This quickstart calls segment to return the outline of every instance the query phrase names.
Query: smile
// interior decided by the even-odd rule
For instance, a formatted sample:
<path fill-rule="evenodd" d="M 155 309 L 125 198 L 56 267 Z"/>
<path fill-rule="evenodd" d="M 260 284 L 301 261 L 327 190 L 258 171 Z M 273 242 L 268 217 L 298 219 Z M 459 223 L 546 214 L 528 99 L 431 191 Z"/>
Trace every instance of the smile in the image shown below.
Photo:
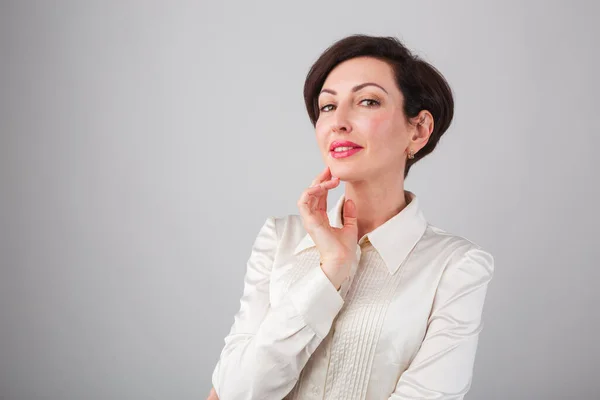
<path fill-rule="evenodd" d="M 363 149 L 360 147 L 336 147 L 331 151 L 329 153 L 332 157 L 337 159 L 349 157 L 357 153 Z"/>

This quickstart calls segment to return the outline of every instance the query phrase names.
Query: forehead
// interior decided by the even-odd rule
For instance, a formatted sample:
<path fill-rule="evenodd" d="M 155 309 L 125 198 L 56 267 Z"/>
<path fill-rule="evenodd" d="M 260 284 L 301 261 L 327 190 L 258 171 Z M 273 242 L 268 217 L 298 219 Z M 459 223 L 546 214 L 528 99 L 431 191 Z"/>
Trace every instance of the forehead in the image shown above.
<path fill-rule="evenodd" d="M 359 57 L 347 60 L 337 65 L 328 75 L 322 87 L 327 88 L 343 90 L 345 86 L 350 87 L 365 82 L 375 82 L 385 87 L 388 92 L 395 87 L 395 80 L 392 67 L 384 61 L 370 57 Z"/>

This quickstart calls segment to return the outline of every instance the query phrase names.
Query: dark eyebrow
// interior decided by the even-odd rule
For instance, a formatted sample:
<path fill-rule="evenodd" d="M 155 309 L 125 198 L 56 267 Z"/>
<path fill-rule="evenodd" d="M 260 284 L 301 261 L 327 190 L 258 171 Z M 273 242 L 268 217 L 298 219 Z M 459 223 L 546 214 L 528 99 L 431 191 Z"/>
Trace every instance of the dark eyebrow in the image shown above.
<path fill-rule="evenodd" d="M 378 84 L 371 82 L 367 82 L 356 86 L 352 88 L 352 92 L 356 92 L 367 86 L 375 86 L 379 88 L 385 92 L 387 95 L 388 93 L 383 87 Z M 335 95 L 338 93 L 333 90 L 329 89 L 322 89 L 319 95 L 322 93 L 329 93 Z"/>

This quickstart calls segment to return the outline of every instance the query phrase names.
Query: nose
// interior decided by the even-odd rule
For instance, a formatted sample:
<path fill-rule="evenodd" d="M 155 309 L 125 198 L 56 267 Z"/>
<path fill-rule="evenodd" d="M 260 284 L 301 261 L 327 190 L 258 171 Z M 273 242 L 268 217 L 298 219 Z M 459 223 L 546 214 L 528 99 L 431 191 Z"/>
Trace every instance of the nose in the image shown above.
<path fill-rule="evenodd" d="M 334 112 L 334 116 L 332 119 L 332 131 L 337 133 L 341 133 L 343 132 L 348 133 L 352 131 L 352 128 L 349 117 L 349 113 L 345 106 L 338 105 Z"/>

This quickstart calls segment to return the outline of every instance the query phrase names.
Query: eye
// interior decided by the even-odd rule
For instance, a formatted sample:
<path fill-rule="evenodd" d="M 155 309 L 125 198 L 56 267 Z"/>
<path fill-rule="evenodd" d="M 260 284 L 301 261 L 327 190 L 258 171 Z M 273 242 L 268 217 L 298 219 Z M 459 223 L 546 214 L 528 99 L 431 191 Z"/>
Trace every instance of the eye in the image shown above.
<path fill-rule="evenodd" d="M 359 103 L 368 102 L 370 102 L 370 104 L 367 104 L 367 107 L 372 107 L 378 105 L 380 105 L 380 102 L 374 99 L 364 99 L 359 102 Z M 320 108 L 321 113 L 322 112 L 326 112 L 331 111 L 331 109 L 327 109 L 327 107 L 334 107 L 334 105 L 332 104 L 327 104 Z"/>
<path fill-rule="evenodd" d="M 332 104 L 328 104 L 320 108 L 321 113 L 322 112 L 326 112 L 331 110 L 325 110 L 326 107 L 334 106 Z"/>
<path fill-rule="evenodd" d="M 368 102 L 372 102 L 372 104 L 367 107 L 370 107 L 376 105 L 377 105 L 381 104 L 376 100 L 372 99 L 364 99 L 359 103 Z"/>

